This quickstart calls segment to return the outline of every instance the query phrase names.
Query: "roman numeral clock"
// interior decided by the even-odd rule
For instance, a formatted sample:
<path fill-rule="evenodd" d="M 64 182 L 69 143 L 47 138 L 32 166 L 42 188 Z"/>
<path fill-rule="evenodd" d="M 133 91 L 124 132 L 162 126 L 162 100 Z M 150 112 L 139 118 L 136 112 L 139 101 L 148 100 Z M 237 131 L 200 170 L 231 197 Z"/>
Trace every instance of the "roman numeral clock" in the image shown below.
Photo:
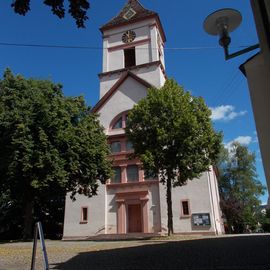
<path fill-rule="evenodd" d="M 122 36 L 122 41 L 125 43 L 130 43 L 134 41 L 136 37 L 136 33 L 132 30 L 127 30 L 129 31 L 124 32 Z"/>

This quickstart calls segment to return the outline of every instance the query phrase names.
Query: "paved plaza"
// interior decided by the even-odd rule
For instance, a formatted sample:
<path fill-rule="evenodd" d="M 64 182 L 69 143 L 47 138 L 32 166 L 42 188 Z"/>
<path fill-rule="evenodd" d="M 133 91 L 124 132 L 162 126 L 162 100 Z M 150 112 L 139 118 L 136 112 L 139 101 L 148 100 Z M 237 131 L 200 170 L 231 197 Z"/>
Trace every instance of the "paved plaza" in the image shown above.
<path fill-rule="evenodd" d="M 195 239 L 159 240 L 121 241 L 109 242 L 77 241 L 70 242 L 58 241 L 46 241 L 47 248 L 50 266 L 50 269 L 77 270 L 85 270 L 89 269 L 93 270 L 102 269 L 114 270 L 131 269 L 184 269 L 270 269 L 270 235 L 252 235 L 240 236 L 203 238 Z M 30 269 L 32 245 L 29 241 L 28 243 L 4 243 L 0 244 L 0 270 Z M 42 261 L 41 252 L 37 253 L 37 270 L 42 269 Z"/>

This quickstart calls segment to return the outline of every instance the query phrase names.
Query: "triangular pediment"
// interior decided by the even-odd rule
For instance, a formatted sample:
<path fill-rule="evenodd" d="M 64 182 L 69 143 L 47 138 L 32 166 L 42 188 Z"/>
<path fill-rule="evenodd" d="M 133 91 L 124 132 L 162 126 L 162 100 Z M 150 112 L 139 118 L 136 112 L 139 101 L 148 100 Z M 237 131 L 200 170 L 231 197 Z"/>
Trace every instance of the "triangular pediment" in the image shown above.
<path fill-rule="evenodd" d="M 144 88 L 148 88 L 155 87 L 143 79 L 139 77 L 133 73 L 129 71 L 126 71 L 112 87 L 98 102 L 93 108 L 92 111 L 94 112 L 98 112 L 111 98 L 118 90 L 122 84 L 130 78 L 134 79 L 136 81 L 140 84 L 144 86 L 146 87 Z"/>

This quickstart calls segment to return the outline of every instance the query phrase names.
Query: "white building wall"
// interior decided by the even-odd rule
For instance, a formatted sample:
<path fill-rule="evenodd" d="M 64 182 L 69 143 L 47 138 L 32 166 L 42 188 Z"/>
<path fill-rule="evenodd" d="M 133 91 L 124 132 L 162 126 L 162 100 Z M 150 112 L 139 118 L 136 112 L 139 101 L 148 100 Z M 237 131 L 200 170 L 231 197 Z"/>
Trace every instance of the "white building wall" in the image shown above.
<path fill-rule="evenodd" d="M 124 54 L 123 50 L 119 49 L 120 50 L 116 50 L 109 52 L 108 71 L 116 70 L 124 68 Z"/>
<path fill-rule="evenodd" d="M 86 196 L 82 195 L 76 195 L 76 200 L 72 201 L 70 198 L 70 193 L 67 193 L 66 197 L 64 225 L 63 238 L 76 237 L 85 237 L 93 235 L 105 233 L 105 185 L 100 185 L 98 189 L 98 195 L 90 198 Z M 88 207 L 88 223 L 81 223 L 81 207 Z"/>
<path fill-rule="evenodd" d="M 132 70 L 133 73 L 139 77 L 143 79 L 155 87 L 158 88 L 162 87 L 165 82 L 166 79 L 159 65 L 158 67 L 154 65 L 155 66 L 148 66 L 138 69 L 136 69 Z"/>
<path fill-rule="evenodd" d="M 158 47 L 157 34 L 157 30 L 156 25 L 155 27 L 154 25 L 150 27 L 151 43 L 151 51 L 152 61 L 157 61 L 159 60 Z"/>
<path fill-rule="evenodd" d="M 160 185 L 152 185 L 151 188 L 149 196 L 150 200 L 149 199 L 148 210 L 149 228 L 149 232 L 153 233 L 157 233 L 161 231 L 161 222 L 160 205 L 159 186 Z"/>
<path fill-rule="evenodd" d="M 119 48 L 119 49 L 114 50 L 115 47 L 124 45 L 122 41 L 122 36 L 124 32 L 128 30 L 132 30 L 136 32 L 135 42 L 145 41 L 151 38 L 150 28 L 157 28 L 149 25 L 154 25 L 155 20 L 153 19 L 143 21 L 119 27 L 116 29 L 111 29 L 107 31 L 104 31 L 104 39 L 103 44 L 104 48 L 103 55 L 103 72 L 111 71 L 119 69 L 124 68 L 123 55 L 123 49 Z M 136 54 L 139 57 L 136 64 L 141 64 L 151 62 L 149 45 L 147 46 L 140 45 L 135 47 L 137 51 Z M 140 53 L 137 52 L 140 51 Z"/>
<path fill-rule="evenodd" d="M 134 105 L 138 103 L 138 101 L 146 96 L 147 92 L 146 87 L 139 83 L 129 76 L 120 86 L 115 93 L 99 111 L 100 117 L 100 121 L 104 128 L 107 133 L 110 124 L 114 117 L 116 117 L 120 113 L 124 111 L 132 109 Z"/>
<path fill-rule="evenodd" d="M 147 28 L 149 29 L 150 25 L 156 24 L 154 23 L 156 22 L 155 18 L 150 18 L 145 20 L 128 24 L 127 25 L 123 25 L 116 28 L 112 28 L 103 32 L 103 36 L 112 38 L 111 39 L 111 43 L 116 44 L 117 42 L 121 43 L 121 38 L 119 41 L 119 36 L 116 35 L 120 35 L 124 32 L 128 30 L 136 30 L 137 34 L 138 33 L 137 37 L 142 38 L 146 35 L 148 35 L 146 30 L 145 32 L 146 27 Z"/>
<path fill-rule="evenodd" d="M 114 74 L 109 74 L 101 77 L 100 80 L 100 99 L 108 92 L 119 79 L 121 77 L 121 73 L 112 73 Z"/>
<path fill-rule="evenodd" d="M 131 72 L 149 83 L 154 86 L 158 88 L 162 87 L 164 84 L 166 79 L 161 69 L 158 65 L 150 65 L 152 66 L 148 66 L 137 69 L 135 68 L 131 70 Z M 122 75 L 121 71 L 120 73 L 115 73 L 111 74 L 103 75 L 100 80 L 100 98 L 102 98 L 113 86 L 120 78 Z"/>
<path fill-rule="evenodd" d="M 107 72 L 108 70 L 109 64 L 108 59 L 109 61 L 108 56 L 108 49 L 107 51 L 108 45 L 108 38 L 104 38 L 103 41 L 103 55 L 102 68 L 103 72 Z"/>
<path fill-rule="evenodd" d="M 136 55 L 136 65 L 139 65 L 151 62 L 150 55 L 150 44 L 148 43 L 140 45 L 139 45 L 135 47 Z"/>
<path fill-rule="evenodd" d="M 270 109 L 269 103 L 270 97 L 270 93 L 269 89 L 270 81 L 270 64 L 268 55 L 270 55 L 270 51 L 268 52 L 264 50 L 244 64 L 244 66 L 249 87 L 249 91 L 252 105 L 256 128 L 258 135 L 259 142 L 262 159 L 263 163 L 264 171 L 269 193 L 270 195 L 270 139 L 269 141 L 270 135 L 269 121 Z M 265 43 L 264 46 L 268 46 Z"/>
<path fill-rule="evenodd" d="M 199 179 L 193 179 L 192 181 L 188 181 L 186 185 L 180 187 L 176 187 L 172 189 L 172 205 L 173 217 L 174 233 L 216 233 L 217 223 L 221 224 L 221 220 L 216 221 L 213 213 L 213 209 L 211 200 L 211 196 L 209 193 L 209 187 L 208 172 L 204 172 Z M 166 191 L 166 186 L 161 184 L 160 187 L 161 213 L 162 231 L 167 233 L 167 214 Z M 201 213 L 210 213 L 211 226 L 203 228 L 196 227 L 192 225 L 192 214 L 198 214 Z M 183 217 L 181 214 L 182 208 L 181 204 L 181 200 L 188 200 L 191 214 L 189 217 Z M 216 214 L 216 220 L 218 217 Z"/>
<path fill-rule="evenodd" d="M 208 174 L 210 186 L 210 194 L 212 194 L 212 200 L 213 214 L 213 218 L 215 222 L 216 232 L 218 235 L 221 234 L 225 233 L 224 226 L 221 209 L 220 206 L 220 198 L 219 194 L 218 181 L 215 173 L 212 166 L 211 167 L 209 172 L 207 172 Z"/>

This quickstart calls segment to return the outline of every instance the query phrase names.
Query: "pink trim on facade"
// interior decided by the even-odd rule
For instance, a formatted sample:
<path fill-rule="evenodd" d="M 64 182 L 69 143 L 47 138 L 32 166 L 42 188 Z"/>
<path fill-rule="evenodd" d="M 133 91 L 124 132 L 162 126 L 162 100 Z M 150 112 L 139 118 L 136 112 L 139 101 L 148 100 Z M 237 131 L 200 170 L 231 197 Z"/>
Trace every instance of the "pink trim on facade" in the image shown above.
<path fill-rule="evenodd" d="M 87 224 L 89 219 L 89 215 L 88 206 L 81 206 L 81 213 L 80 222 L 78 223 L 83 224 Z M 85 211 L 87 211 L 86 215 L 86 219 L 84 219 L 84 209 L 88 209 Z"/>
<path fill-rule="evenodd" d="M 124 129 L 126 126 L 126 118 L 128 114 L 128 112 L 131 110 L 127 110 L 125 111 L 124 111 L 120 113 L 116 116 L 115 116 L 111 122 L 109 127 L 109 131 L 113 130 L 117 130 L 112 128 L 114 127 L 113 126 L 116 124 L 120 117 L 122 117 L 122 128 L 117 128 L 120 129 Z"/>
<path fill-rule="evenodd" d="M 184 199 L 180 200 L 180 218 L 187 218 L 191 217 L 191 216 L 190 200 L 189 199 Z M 184 214 L 183 203 L 183 202 L 187 202 L 188 208 L 188 214 Z"/>
<path fill-rule="evenodd" d="M 157 61 L 155 61 L 146 63 L 139 65 L 131 66 L 133 67 L 123 68 L 119 69 L 105 72 L 98 74 L 99 78 L 101 78 L 105 76 L 111 76 L 113 74 L 126 72 L 130 72 L 130 71 L 146 67 L 149 67 L 154 65 L 158 65 L 162 62 L 159 60 Z M 152 85 L 148 83 L 150 86 L 151 88 L 152 86 Z"/>
<path fill-rule="evenodd" d="M 147 204 L 149 199 L 148 196 L 148 191 L 138 191 L 136 192 L 128 192 L 116 193 L 116 202 L 118 203 L 117 214 L 117 232 L 120 234 L 124 233 L 128 233 L 128 217 L 128 205 L 132 205 L 136 204 L 141 206 L 141 218 L 142 228 L 141 228 L 143 233 L 148 233 L 148 211 Z"/>
<path fill-rule="evenodd" d="M 116 189 L 120 187 L 128 187 L 149 186 L 155 184 L 159 184 L 159 180 L 145 180 L 147 181 L 135 182 L 118 183 L 108 183 L 107 182 L 106 187 L 112 189 Z"/>
<path fill-rule="evenodd" d="M 140 165 L 139 168 L 139 173 L 138 171 L 139 175 L 139 182 L 144 182 L 144 171 L 141 167 Z"/>
<path fill-rule="evenodd" d="M 118 165 L 121 167 L 121 183 L 127 183 L 126 168 L 126 166 L 125 166 L 121 164 L 122 165 Z"/>
<path fill-rule="evenodd" d="M 117 216 L 117 233 L 120 234 L 124 234 L 126 232 L 125 223 L 126 222 L 124 222 L 126 218 L 125 215 L 125 200 L 123 199 L 116 199 L 117 205 L 118 203 Z"/>
<path fill-rule="evenodd" d="M 136 46 L 145 44 L 150 43 L 151 38 L 146 38 L 148 39 L 144 39 L 132 42 L 127 44 L 123 44 L 107 48 L 109 52 L 116 51 L 116 50 L 120 50 L 129 48 L 134 47 Z"/>
<path fill-rule="evenodd" d="M 141 199 L 142 210 L 143 220 L 142 218 L 143 228 L 143 233 L 147 233 L 149 232 L 148 227 L 148 208 L 147 210 L 148 203 L 148 199 Z"/>

